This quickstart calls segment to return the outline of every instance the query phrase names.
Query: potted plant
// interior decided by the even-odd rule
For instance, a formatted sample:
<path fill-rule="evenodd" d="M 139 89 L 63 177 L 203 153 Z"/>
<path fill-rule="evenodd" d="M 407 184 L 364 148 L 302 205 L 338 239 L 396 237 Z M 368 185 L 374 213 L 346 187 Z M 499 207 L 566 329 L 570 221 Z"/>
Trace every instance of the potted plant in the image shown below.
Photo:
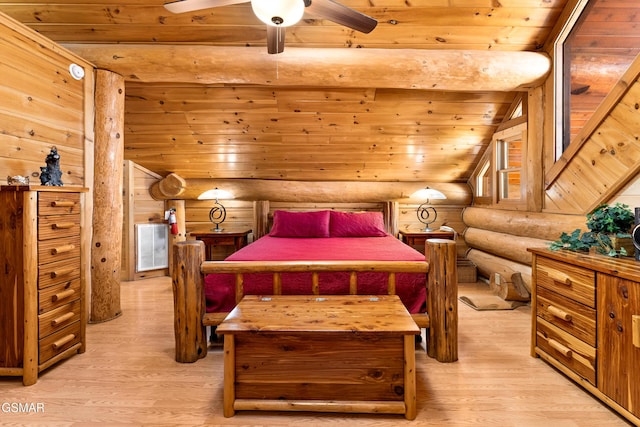
<path fill-rule="evenodd" d="M 628 205 L 617 203 L 612 206 L 605 204 L 599 206 L 587 215 L 587 226 L 595 235 L 604 253 L 611 255 L 619 253 L 624 256 L 633 253 L 634 249 L 630 233 L 634 223 L 634 213 L 630 210 Z"/>
<path fill-rule="evenodd" d="M 616 203 L 612 206 L 605 204 L 600 205 L 587 215 L 587 220 L 586 224 L 590 231 L 581 234 L 580 229 L 576 229 L 570 234 L 562 233 L 559 240 L 552 242 L 550 246 L 551 250 L 565 249 L 577 251 L 588 251 L 593 248 L 600 253 L 612 256 L 629 256 L 633 253 L 634 249 L 630 233 L 634 223 L 634 214 L 627 204 Z"/>

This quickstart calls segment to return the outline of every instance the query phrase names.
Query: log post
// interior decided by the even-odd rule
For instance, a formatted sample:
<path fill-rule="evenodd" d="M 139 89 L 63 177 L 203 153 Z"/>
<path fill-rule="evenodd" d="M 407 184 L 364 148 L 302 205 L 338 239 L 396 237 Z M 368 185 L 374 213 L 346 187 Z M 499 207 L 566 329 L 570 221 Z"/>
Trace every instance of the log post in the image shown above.
<path fill-rule="evenodd" d="M 430 319 L 430 325 L 427 336 L 427 352 L 430 357 L 434 357 L 440 362 L 453 362 L 458 360 L 458 331 L 457 270 L 457 254 L 455 241 L 444 239 L 428 239 L 426 243 L 426 250 L 428 257 L 429 266 L 427 292 L 427 309 Z"/>
<path fill-rule="evenodd" d="M 174 323 L 175 345 L 175 358 L 177 362 L 186 363 L 192 363 L 207 355 L 206 327 L 201 323 L 206 310 L 204 291 L 204 276 L 201 272 L 201 265 L 205 258 L 205 247 L 203 242 L 198 240 L 190 240 L 175 243 L 173 248 L 172 269 L 172 283 L 174 299 Z"/>
<path fill-rule="evenodd" d="M 95 88 L 95 146 L 94 169 L 93 210 L 93 231 L 91 253 L 91 309 L 90 322 L 103 322 L 117 317 L 121 314 L 120 297 L 120 284 L 123 214 L 123 163 L 124 145 L 123 141 L 124 131 L 124 77 L 105 70 L 97 70 Z"/>
<path fill-rule="evenodd" d="M 395 201 L 386 201 L 383 205 L 385 223 L 385 227 L 388 233 L 389 233 L 396 237 L 398 236 L 399 227 L 398 226 L 399 202 Z"/>
<path fill-rule="evenodd" d="M 269 209 L 270 204 L 268 200 L 253 201 L 253 208 L 254 220 L 253 231 L 254 241 L 265 235 L 269 233 L 268 221 L 268 217 Z"/>

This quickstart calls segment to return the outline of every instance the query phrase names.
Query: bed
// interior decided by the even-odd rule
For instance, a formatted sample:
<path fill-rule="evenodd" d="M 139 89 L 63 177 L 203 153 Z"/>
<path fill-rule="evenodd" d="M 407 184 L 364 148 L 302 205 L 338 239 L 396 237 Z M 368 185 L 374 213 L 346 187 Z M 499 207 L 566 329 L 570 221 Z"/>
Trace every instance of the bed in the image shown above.
<path fill-rule="evenodd" d="M 205 326 L 217 326 L 245 295 L 295 294 L 300 295 L 374 295 L 397 294 L 418 325 L 427 329 L 427 354 L 441 361 L 457 360 L 457 290 L 455 242 L 447 240 L 428 241 L 430 262 L 425 261 L 425 256 L 386 232 L 381 212 L 343 212 L 326 210 L 309 212 L 274 211 L 272 230 L 266 235 L 233 254 L 222 262 L 204 262 L 204 247 L 201 241 L 179 242 L 174 250 L 173 281 L 175 310 L 176 360 L 192 362 L 206 355 L 207 348 Z"/>

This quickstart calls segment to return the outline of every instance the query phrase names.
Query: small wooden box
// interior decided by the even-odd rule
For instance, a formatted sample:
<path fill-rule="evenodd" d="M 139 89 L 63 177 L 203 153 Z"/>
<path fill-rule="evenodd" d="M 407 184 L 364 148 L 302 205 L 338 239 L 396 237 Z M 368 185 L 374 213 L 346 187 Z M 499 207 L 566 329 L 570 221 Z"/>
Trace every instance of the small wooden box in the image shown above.
<path fill-rule="evenodd" d="M 477 280 L 477 268 L 475 264 L 471 261 L 466 259 L 460 259 L 460 257 L 457 261 L 457 265 L 458 283 L 475 283 Z"/>

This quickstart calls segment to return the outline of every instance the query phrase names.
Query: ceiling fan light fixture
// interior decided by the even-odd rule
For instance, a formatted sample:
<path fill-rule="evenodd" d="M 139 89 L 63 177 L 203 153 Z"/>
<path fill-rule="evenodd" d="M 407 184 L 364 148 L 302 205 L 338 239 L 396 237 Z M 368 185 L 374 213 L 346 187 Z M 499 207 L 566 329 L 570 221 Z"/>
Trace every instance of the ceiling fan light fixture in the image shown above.
<path fill-rule="evenodd" d="M 303 17 L 305 6 L 304 0 L 251 0 L 251 5 L 254 13 L 264 23 L 271 26 L 287 27 L 295 24 Z"/>

